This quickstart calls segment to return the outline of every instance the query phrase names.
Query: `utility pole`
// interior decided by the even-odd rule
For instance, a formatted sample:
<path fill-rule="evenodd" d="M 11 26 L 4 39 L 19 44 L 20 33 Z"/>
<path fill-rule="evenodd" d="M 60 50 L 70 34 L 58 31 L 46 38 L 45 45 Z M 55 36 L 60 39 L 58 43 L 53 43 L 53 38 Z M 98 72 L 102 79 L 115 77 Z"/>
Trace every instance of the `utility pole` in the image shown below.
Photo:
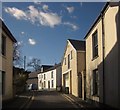
<path fill-rule="evenodd" d="M 24 56 L 24 70 L 26 70 L 26 56 Z"/>

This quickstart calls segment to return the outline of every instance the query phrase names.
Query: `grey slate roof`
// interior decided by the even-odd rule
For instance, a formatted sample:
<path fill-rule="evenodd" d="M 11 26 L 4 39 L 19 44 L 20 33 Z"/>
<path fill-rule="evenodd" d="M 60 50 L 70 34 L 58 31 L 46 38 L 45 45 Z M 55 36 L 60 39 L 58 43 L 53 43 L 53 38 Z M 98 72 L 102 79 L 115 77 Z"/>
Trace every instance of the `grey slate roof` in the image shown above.
<path fill-rule="evenodd" d="M 73 46 L 77 51 L 82 50 L 80 51 L 85 51 L 85 41 L 77 40 L 72 39 L 68 39 Z"/>
<path fill-rule="evenodd" d="M 56 64 L 52 67 L 51 67 L 44 71 L 45 72 L 55 69 L 60 66 L 61 66 L 61 63 L 57 64 Z"/>

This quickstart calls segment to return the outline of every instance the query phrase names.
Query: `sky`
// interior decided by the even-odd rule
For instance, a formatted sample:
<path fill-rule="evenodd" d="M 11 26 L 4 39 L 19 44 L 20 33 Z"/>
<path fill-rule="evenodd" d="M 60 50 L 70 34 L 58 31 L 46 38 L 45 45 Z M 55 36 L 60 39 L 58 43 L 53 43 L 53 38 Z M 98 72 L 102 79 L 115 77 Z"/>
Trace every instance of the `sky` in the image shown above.
<path fill-rule="evenodd" d="M 2 18 L 5 23 L 13 35 L 17 40 L 20 47 L 21 52 L 22 56 L 26 56 L 27 60 L 25 61 L 29 62 L 32 58 L 37 58 L 41 60 L 41 65 L 44 64 L 49 65 L 53 65 L 60 62 L 63 56 L 67 40 L 68 39 L 84 40 L 84 38 L 86 34 L 97 17 L 105 4 L 104 2 L 3 2 L 2 5 Z"/>

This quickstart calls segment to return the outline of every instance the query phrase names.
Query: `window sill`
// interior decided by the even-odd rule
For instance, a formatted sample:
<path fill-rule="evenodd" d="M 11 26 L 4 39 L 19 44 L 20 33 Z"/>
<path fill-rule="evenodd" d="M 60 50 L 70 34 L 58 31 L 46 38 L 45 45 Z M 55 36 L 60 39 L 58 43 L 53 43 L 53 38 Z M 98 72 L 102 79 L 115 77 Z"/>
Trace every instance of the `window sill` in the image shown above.
<path fill-rule="evenodd" d="M 92 61 L 98 58 L 100 56 L 98 55 L 96 56 L 92 59 Z"/>

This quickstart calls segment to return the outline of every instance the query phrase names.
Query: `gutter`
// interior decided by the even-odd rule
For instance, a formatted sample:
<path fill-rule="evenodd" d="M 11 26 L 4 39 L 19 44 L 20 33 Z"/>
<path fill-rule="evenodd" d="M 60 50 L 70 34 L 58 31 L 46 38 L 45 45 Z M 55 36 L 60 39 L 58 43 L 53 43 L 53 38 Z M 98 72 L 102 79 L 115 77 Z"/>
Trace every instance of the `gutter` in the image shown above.
<path fill-rule="evenodd" d="M 105 78 L 105 65 L 104 67 L 105 63 L 104 59 L 105 55 L 105 36 L 104 23 L 104 17 L 103 13 L 101 13 L 102 27 L 102 55 L 103 67 L 102 65 L 103 73 L 103 97 L 102 95 L 103 99 L 103 104 L 105 104 L 105 96 L 104 98 L 105 94 L 105 80 L 104 82 Z"/>

